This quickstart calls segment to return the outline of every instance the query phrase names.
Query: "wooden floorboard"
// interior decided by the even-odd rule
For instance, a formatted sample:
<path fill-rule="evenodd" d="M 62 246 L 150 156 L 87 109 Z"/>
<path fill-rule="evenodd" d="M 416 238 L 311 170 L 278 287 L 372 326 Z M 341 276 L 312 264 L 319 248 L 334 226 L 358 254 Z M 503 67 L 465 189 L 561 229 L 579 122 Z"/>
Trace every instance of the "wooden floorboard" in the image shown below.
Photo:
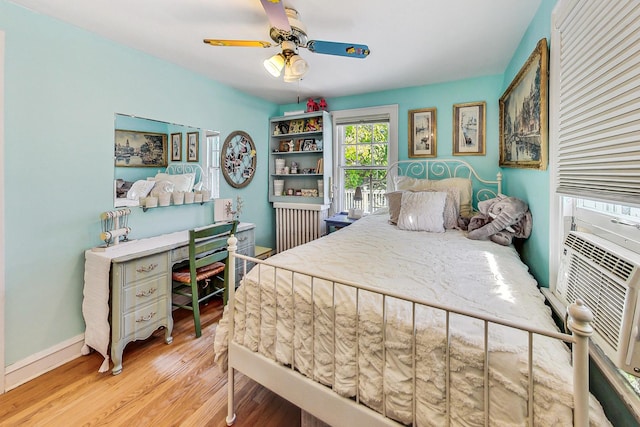
<path fill-rule="evenodd" d="M 103 357 L 95 353 L 74 360 L 23 385 L 0 396 L 0 426 L 206 426 L 219 427 L 226 426 L 227 374 L 222 374 L 213 361 L 213 341 L 217 324 L 222 312 L 222 305 L 218 299 L 201 308 L 202 336 L 196 339 L 190 310 L 174 310 L 173 344 L 164 344 L 164 331 L 160 330 L 147 340 L 130 343 L 125 347 L 122 374 L 97 373 Z M 290 403 L 242 375 L 236 374 L 236 426 L 287 427 L 300 427 L 300 410 Z"/>

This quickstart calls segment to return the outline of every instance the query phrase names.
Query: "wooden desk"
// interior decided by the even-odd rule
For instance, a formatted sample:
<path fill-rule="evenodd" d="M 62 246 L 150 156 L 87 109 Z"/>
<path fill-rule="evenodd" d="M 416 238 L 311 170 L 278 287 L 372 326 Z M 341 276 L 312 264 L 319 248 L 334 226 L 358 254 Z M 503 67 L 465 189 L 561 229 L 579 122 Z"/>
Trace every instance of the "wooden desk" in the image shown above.
<path fill-rule="evenodd" d="M 165 328 L 165 342 L 169 345 L 172 341 L 172 280 L 171 273 L 174 265 L 188 259 L 188 230 L 119 244 L 101 252 L 85 251 L 85 274 L 83 310 L 86 326 L 83 354 L 87 354 L 92 347 L 106 358 L 99 372 L 105 372 L 109 369 L 108 347 L 111 347 L 110 353 L 114 366 L 111 372 L 115 375 L 122 371 L 122 354 L 125 347 L 129 342 L 148 338 L 154 331 L 161 327 Z M 255 238 L 254 234 L 255 224 L 239 223 L 236 233 L 239 253 L 254 257 Z M 236 285 L 241 277 L 243 265 L 236 265 Z"/>

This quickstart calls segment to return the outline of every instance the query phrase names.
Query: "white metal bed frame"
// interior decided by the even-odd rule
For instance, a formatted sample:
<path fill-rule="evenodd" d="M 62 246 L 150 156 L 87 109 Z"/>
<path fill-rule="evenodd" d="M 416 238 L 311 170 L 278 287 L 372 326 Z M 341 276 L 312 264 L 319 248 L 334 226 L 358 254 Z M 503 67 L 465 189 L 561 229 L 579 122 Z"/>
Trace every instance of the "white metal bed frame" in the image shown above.
<path fill-rule="evenodd" d="M 573 334 L 548 331 L 513 322 L 419 299 L 410 299 L 405 296 L 352 282 L 338 281 L 302 270 L 277 267 L 269 262 L 237 254 L 237 239 L 233 235 L 229 239 L 229 254 L 231 265 L 235 265 L 237 259 L 245 265 L 243 274 L 247 273 L 247 262 L 267 265 L 275 269 L 312 277 L 312 296 L 314 280 L 323 280 L 333 284 L 334 292 L 337 285 L 355 288 L 357 306 L 360 291 L 382 294 L 383 319 L 385 319 L 386 297 L 406 301 L 412 305 L 414 334 L 412 339 L 414 379 L 413 396 L 413 425 L 416 425 L 415 396 L 416 325 L 415 320 L 416 307 L 422 306 L 435 308 L 446 313 L 447 336 L 449 332 L 449 316 L 453 314 L 481 320 L 484 325 L 484 349 L 485 353 L 484 374 L 484 424 L 489 426 L 489 369 L 488 332 L 490 325 L 502 325 L 523 331 L 528 334 L 528 425 L 533 426 L 534 414 L 533 407 L 533 346 L 534 336 L 542 336 L 560 340 L 573 346 L 574 426 L 589 426 L 589 391 L 588 387 L 589 339 L 593 331 L 590 323 L 593 319 L 592 313 L 581 301 L 577 301 L 568 308 L 568 325 Z M 296 365 L 284 366 L 234 342 L 234 325 L 235 287 L 231 285 L 229 295 L 228 334 L 228 411 L 226 421 L 228 425 L 233 425 L 236 419 L 234 396 L 234 374 L 236 370 L 242 373 L 291 402 L 320 420 L 333 426 L 365 425 L 370 426 L 398 426 L 398 422 L 385 417 L 386 397 L 383 392 L 382 414 L 361 404 L 357 389 L 355 399 L 345 398 L 334 392 L 331 388 L 318 383 L 296 371 Z M 453 176 L 475 178 L 481 183 L 497 185 L 500 193 L 500 175 L 497 181 L 481 180 L 468 163 L 455 159 L 447 162 L 459 164 L 452 168 L 438 166 L 433 170 L 434 165 L 443 161 L 407 161 L 391 165 L 389 169 L 390 178 L 397 173 L 417 177 L 421 174 L 450 170 L 445 177 Z M 450 416 L 450 394 L 449 373 L 447 371 L 446 398 L 446 414 Z M 229 283 L 235 283 L 235 268 L 229 270 Z M 448 345 L 445 355 L 446 366 L 449 366 L 450 357 Z M 493 190 L 480 191 L 475 196 L 491 194 Z M 461 168 L 470 171 L 459 174 Z M 383 343 L 383 362 L 385 356 Z M 335 332 L 335 315 L 333 327 Z"/>

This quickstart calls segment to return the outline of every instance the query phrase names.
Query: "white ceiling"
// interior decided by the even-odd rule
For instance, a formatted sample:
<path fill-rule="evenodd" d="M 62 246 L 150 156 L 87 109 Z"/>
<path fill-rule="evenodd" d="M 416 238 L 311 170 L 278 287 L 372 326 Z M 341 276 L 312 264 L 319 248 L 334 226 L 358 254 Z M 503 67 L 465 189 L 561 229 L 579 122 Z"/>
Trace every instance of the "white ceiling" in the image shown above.
<path fill-rule="evenodd" d="M 372 52 L 365 60 L 317 54 L 301 48 L 299 53 L 309 64 L 310 70 L 300 83 L 286 83 L 269 75 L 261 64 L 265 59 L 278 52 L 278 48 L 213 47 L 202 43 L 203 38 L 243 39 L 269 41 L 269 22 L 259 0 L 10 0 L 16 4 L 58 19 L 194 71 L 242 91 L 279 104 L 292 103 L 311 97 L 334 97 L 451 81 L 472 77 L 503 73 L 542 0 L 405 0 L 392 2 L 387 0 L 285 0 L 285 5 L 295 8 L 306 26 L 309 39 L 367 44 Z"/>

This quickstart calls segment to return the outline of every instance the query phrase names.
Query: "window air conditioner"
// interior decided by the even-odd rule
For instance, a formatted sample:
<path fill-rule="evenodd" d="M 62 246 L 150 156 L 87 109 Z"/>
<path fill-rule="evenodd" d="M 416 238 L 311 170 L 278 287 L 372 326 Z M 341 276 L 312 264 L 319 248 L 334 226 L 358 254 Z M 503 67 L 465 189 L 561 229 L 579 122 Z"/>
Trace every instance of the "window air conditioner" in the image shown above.
<path fill-rule="evenodd" d="M 594 317 L 592 324 L 594 331 L 593 340 L 613 362 L 619 368 L 633 375 L 640 376 L 640 344 L 639 340 L 640 314 L 640 270 L 640 255 L 592 234 L 571 231 L 567 236 L 564 242 L 556 289 L 556 295 L 566 304 L 580 299 L 593 311 Z"/>

